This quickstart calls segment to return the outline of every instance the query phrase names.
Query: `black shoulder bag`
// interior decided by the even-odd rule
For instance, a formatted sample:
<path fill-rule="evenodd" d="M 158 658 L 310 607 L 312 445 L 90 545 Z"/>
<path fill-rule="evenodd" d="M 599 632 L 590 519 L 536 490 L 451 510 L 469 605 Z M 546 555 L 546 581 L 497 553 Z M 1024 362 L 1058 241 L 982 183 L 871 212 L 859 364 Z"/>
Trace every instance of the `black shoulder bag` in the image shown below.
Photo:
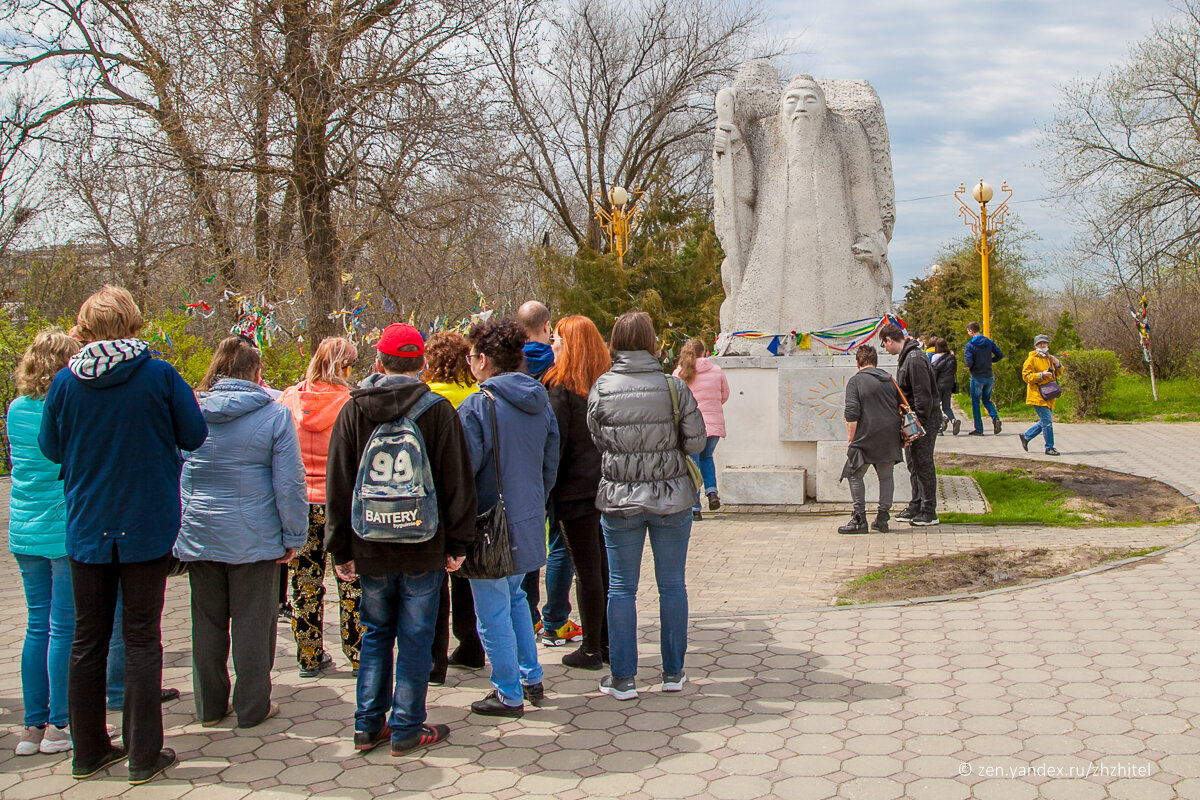
<path fill-rule="evenodd" d="M 498 501 L 487 511 L 477 516 L 475 523 L 476 539 L 468 546 L 466 558 L 456 574 L 469 579 L 494 580 L 516 574 L 512 554 L 512 539 L 509 531 L 502 487 L 501 469 L 499 455 L 499 438 L 494 396 L 484 388 L 481 393 L 488 399 L 492 434 L 492 445 L 498 496 Z"/>

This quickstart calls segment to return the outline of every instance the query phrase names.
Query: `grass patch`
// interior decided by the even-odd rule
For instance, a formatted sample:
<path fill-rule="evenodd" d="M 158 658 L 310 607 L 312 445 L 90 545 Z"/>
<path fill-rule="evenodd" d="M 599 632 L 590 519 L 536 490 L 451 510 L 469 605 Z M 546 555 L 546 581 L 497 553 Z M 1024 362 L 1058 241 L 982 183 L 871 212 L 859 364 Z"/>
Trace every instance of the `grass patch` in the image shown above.
<path fill-rule="evenodd" d="M 958 513 L 939 513 L 939 519 L 945 523 L 971 523 L 991 525 L 1017 525 L 1040 524 L 1056 526 L 1075 527 L 1096 524 L 1080 514 L 1064 507 L 1064 502 L 1075 495 L 1052 484 L 1033 479 L 1026 470 L 1015 468 L 1003 472 L 969 471 L 953 466 L 938 470 L 943 474 L 968 475 L 975 479 L 992 508 L 992 513 L 981 515 Z"/>
<path fill-rule="evenodd" d="M 1148 421 L 1200 421 L 1200 378 L 1185 377 L 1157 381 L 1159 403 L 1154 401 L 1148 377 L 1122 373 L 1115 378 L 1113 386 L 1100 405 L 1098 419 L 1119 422 Z M 997 408 L 1002 418 L 1033 421 L 1037 418 L 1033 408 L 1022 403 Z M 1073 399 L 1068 388 L 1055 405 L 1055 421 L 1073 421 Z M 959 393 L 956 397 L 959 406 L 966 412 L 965 429 L 970 430 L 971 401 L 968 393 Z"/>

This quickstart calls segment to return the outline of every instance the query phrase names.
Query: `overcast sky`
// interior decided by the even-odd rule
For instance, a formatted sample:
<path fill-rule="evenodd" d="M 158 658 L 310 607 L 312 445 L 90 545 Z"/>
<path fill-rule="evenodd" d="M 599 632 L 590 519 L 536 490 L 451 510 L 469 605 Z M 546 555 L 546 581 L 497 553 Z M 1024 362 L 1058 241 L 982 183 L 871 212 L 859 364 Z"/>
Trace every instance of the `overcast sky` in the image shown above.
<path fill-rule="evenodd" d="M 1042 250 L 1067 247 L 1073 235 L 1062 214 L 1062 201 L 1027 202 L 1055 194 L 1038 164 L 1044 156 L 1035 146 L 1044 128 L 1052 121 L 1059 87 L 1078 77 L 1090 78 L 1125 60 L 1130 45 L 1150 34 L 1154 21 L 1175 15 L 1167 0 L 1014 0 L 1002 3 L 973 0 L 864 0 L 800 3 L 790 0 L 767 0 L 773 29 L 795 41 L 795 54 L 788 61 L 794 73 L 807 72 L 819 78 L 857 78 L 869 80 L 880 95 L 889 126 L 897 199 L 897 222 L 890 250 L 898 300 L 907 281 L 922 274 L 941 245 L 967 233 L 952 193 L 962 181 L 969 186 L 981 178 L 998 188 L 1004 179 L 1015 192 L 1011 207 L 1040 238 Z"/>

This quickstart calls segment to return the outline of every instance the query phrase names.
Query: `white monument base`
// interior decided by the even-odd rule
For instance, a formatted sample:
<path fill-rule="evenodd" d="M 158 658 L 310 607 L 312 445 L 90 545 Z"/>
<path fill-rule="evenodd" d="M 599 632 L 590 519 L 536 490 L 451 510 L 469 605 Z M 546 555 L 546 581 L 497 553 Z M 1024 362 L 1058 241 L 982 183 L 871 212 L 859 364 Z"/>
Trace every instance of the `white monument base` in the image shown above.
<path fill-rule="evenodd" d="M 797 505 L 810 498 L 822 502 L 850 502 L 848 483 L 839 480 L 845 457 L 844 385 L 857 370 L 853 355 L 804 355 L 719 357 L 712 360 L 723 370 L 730 386 L 730 397 L 724 408 L 727 436 L 716 449 L 715 458 L 722 501 L 731 505 Z M 895 491 L 894 506 L 908 501 L 911 495 L 907 469 L 902 462 L 894 468 Z M 871 469 L 866 479 L 868 504 L 877 502 L 878 487 Z M 897 359 L 882 353 L 880 366 L 894 373 Z"/>

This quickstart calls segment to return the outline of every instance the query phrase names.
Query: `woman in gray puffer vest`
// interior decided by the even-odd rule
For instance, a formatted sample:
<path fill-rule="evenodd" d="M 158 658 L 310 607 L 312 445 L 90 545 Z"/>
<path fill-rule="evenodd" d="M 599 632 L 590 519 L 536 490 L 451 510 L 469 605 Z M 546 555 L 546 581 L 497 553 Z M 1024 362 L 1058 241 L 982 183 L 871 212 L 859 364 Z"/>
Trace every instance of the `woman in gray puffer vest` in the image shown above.
<path fill-rule="evenodd" d="M 686 454 L 700 453 L 706 443 L 706 428 L 695 400 L 684 381 L 664 374 L 655 354 L 656 336 L 651 319 L 645 312 L 627 312 L 615 322 L 610 339 L 613 362 L 611 370 L 600 376 L 590 392 L 588 402 L 588 427 L 601 455 L 601 477 L 597 499 L 608 558 L 610 581 L 607 609 L 612 673 L 601 680 L 599 690 L 619 700 L 636 699 L 637 644 L 636 597 L 644 542 L 649 531 L 660 600 L 660 643 L 663 662 L 662 691 L 681 691 L 684 684 L 683 662 L 687 644 L 688 607 L 685 578 L 685 567 L 696 488 L 688 474 Z M 679 410 L 677 423 L 669 383 L 675 383 Z"/>

